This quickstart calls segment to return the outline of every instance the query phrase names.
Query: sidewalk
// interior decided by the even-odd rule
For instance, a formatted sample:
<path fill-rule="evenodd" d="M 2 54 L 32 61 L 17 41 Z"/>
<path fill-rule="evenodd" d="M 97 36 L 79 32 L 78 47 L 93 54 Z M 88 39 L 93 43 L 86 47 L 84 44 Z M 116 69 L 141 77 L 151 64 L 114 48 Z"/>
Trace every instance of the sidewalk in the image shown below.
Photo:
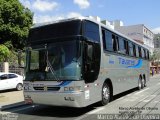
<path fill-rule="evenodd" d="M 155 74 L 152 76 L 151 74 L 150 78 L 160 78 L 160 74 Z"/>
<path fill-rule="evenodd" d="M 6 91 L 8 92 L 1 92 L 0 95 L 0 111 L 8 108 L 14 107 L 19 105 L 23 105 L 24 103 L 23 91 L 8 91 L 10 92 Z"/>

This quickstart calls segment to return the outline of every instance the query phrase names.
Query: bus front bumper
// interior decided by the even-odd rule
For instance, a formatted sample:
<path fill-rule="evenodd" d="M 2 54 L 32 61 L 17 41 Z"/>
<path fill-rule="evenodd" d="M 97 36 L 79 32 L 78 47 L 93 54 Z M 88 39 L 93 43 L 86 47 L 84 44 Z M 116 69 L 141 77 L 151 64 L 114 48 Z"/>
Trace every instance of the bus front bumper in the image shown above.
<path fill-rule="evenodd" d="M 38 92 L 31 91 L 27 92 L 24 92 L 24 94 L 25 102 L 29 104 L 40 104 L 49 105 L 58 106 L 75 107 L 83 107 L 88 106 L 85 103 L 85 101 L 83 92 L 71 92 L 73 93 L 64 92 L 58 93 L 60 92 L 55 93 L 57 92 Z"/>

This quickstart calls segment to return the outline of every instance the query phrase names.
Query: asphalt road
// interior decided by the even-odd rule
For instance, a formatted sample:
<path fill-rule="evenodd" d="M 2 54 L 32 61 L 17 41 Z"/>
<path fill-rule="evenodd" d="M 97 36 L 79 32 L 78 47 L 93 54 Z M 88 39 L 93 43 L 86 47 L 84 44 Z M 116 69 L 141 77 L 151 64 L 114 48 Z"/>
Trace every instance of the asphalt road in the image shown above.
<path fill-rule="evenodd" d="M 67 120 L 85 120 L 106 119 L 117 119 L 121 117 L 125 117 L 128 119 L 134 118 L 137 119 L 136 117 L 140 117 L 146 119 L 160 119 L 160 77 L 153 77 L 155 78 L 151 78 L 147 85 L 143 90 L 139 91 L 137 89 L 133 89 L 121 94 L 114 96 L 114 100 L 107 105 L 105 106 L 99 106 L 99 104 L 94 104 L 85 108 L 71 108 L 63 107 L 43 106 L 36 105 L 34 106 L 28 105 L 8 110 L 1 113 L 0 119 L 3 118 L 2 120 L 11 120 L 11 119 L 8 118 L 12 118 L 12 120 L 60 120 L 64 119 Z M 139 115 L 141 116 L 136 116 Z M 8 119 L 3 119 L 6 118 Z"/>

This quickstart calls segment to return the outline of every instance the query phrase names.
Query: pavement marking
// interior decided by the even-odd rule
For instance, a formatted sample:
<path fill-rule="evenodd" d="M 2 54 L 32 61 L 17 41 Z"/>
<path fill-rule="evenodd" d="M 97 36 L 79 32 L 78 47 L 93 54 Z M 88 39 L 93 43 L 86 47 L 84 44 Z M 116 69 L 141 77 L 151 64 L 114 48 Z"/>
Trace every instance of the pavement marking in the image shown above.
<path fill-rule="evenodd" d="M 133 94 L 136 95 L 137 95 L 145 91 L 150 89 L 151 88 L 147 88 L 145 89 L 144 89 L 136 93 Z"/>
<path fill-rule="evenodd" d="M 39 105 L 33 105 L 29 106 L 18 109 L 11 111 L 12 112 L 16 112 L 20 111 L 31 108 L 37 107 Z"/>
<path fill-rule="evenodd" d="M 148 94 L 147 96 L 140 100 L 139 102 L 141 102 L 150 96 Z"/>
<path fill-rule="evenodd" d="M 84 115 L 81 116 L 75 119 L 76 120 L 81 120 L 91 115 L 92 114 L 94 114 L 100 111 L 105 109 L 105 107 L 100 107 L 102 108 L 98 108 L 94 110 L 84 114 Z"/>
<path fill-rule="evenodd" d="M 116 100 L 116 101 L 119 100 L 117 101 L 124 99 L 125 99 L 125 97 L 121 97 Z"/>
<path fill-rule="evenodd" d="M 94 114 L 100 111 L 106 109 L 103 107 L 96 109 L 92 111 L 91 111 L 88 113 L 86 114 Z"/>

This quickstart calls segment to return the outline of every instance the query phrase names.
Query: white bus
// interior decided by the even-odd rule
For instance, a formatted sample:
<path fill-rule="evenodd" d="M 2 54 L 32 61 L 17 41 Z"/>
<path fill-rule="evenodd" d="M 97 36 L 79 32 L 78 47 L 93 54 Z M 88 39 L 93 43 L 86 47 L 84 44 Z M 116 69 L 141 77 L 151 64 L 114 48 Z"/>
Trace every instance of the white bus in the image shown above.
<path fill-rule="evenodd" d="M 102 105 L 106 105 L 112 98 L 115 95 L 136 87 L 140 89 L 144 88 L 146 85 L 146 83 L 149 79 L 149 51 L 145 47 L 140 44 L 121 34 L 105 26 L 105 25 L 88 18 L 82 17 L 84 18 L 76 18 L 57 21 L 52 23 L 44 24 L 38 26 L 34 26 L 30 31 L 29 36 L 27 41 L 26 60 L 26 65 L 25 69 L 26 73 L 26 77 L 24 83 L 24 95 L 26 103 L 35 104 L 41 104 L 57 106 L 80 107 L 84 107 L 90 105 L 99 101 L 101 101 Z"/>

